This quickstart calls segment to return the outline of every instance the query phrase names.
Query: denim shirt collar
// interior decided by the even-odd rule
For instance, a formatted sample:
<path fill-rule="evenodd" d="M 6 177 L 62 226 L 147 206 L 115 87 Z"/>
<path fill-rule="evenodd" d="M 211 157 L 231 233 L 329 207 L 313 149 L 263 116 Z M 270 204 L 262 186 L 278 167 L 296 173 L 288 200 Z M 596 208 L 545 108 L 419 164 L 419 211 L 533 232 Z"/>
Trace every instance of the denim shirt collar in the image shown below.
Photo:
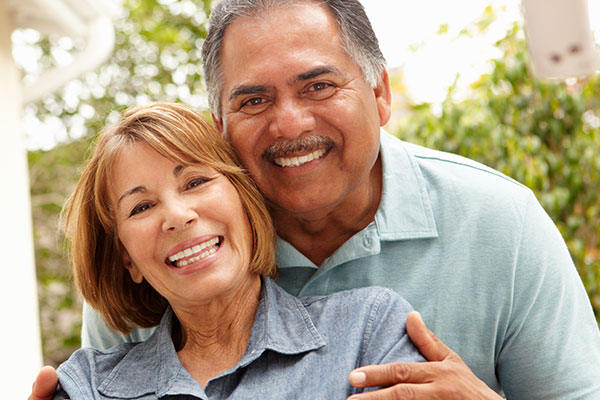
<path fill-rule="evenodd" d="M 179 361 L 171 338 L 171 334 L 175 316 L 170 306 L 163 315 L 160 325 L 150 338 L 132 348 L 112 370 L 97 389 L 105 396 L 127 399 L 139 397 L 154 392 L 157 397 L 186 394 L 202 398 L 207 398 L 199 382 L 195 381 Z M 325 345 L 325 341 L 316 328 L 303 304 L 296 298 L 286 293 L 268 278 L 263 278 L 261 294 L 247 349 L 241 360 L 231 369 L 212 379 L 211 381 L 230 374 L 240 368 L 246 367 L 268 350 L 284 354 L 298 354 L 318 349 Z"/>

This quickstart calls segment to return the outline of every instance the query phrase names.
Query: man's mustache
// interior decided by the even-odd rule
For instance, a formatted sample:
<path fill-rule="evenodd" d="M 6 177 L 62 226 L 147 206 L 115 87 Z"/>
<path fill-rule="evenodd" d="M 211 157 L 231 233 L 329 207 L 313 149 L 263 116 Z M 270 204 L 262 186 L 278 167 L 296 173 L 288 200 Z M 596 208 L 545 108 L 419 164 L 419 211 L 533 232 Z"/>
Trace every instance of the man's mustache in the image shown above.
<path fill-rule="evenodd" d="M 269 160 L 273 160 L 277 157 L 281 157 L 290 154 L 300 152 L 310 152 L 319 149 L 324 148 L 328 149 L 334 146 L 334 142 L 331 138 L 322 136 L 307 136 L 291 141 L 280 141 L 269 146 L 262 152 L 262 157 Z"/>

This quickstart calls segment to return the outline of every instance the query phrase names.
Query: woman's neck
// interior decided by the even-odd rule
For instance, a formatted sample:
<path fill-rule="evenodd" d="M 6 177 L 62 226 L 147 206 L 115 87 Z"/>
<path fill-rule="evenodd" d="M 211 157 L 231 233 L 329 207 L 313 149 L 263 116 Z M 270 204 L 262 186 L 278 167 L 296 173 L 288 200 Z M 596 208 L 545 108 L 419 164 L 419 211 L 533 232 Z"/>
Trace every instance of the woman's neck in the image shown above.
<path fill-rule="evenodd" d="M 221 298 L 190 311 L 174 310 L 180 325 L 179 329 L 173 331 L 173 337 L 180 361 L 189 373 L 204 387 L 210 379 L 231 368 L 240 360 L 246 350 L 259 300 L 261 288 L 260 276 L 254 274 L 241 289 L 231 297 Z"/>

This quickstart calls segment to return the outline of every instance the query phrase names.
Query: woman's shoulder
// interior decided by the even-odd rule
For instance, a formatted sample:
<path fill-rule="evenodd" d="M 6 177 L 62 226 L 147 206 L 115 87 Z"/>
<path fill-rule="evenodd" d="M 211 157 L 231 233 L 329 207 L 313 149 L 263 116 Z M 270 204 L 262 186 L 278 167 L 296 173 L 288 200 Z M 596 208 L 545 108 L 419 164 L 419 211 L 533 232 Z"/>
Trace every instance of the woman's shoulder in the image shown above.
<path fill-rule="evenodd" d="M 407 314 L 414 309 L 409 302 L 396 292 L 388 288 L 375 286 L 345 290 L 322 296 L 304 296 L 299 298 L 310 314 L 319 317 L 325 316 L 330 318 L 341 319 L 351 316 L 354 323 L 362 316 L 364 320 L 378 320 L 384 318 L 391 317 L 400 321 L 404 322 Z"/>
<path fill-rule="evenodd" d="M 140 343 L 136 343 L 129 342 L 120 344 L 107 349 L 99 349 L 91 347 L 84 347 L 74 352 L 69 359 L 59 366 L 58 371 L 77 371 L 82 375 L 91 376 L 116 366 L 131 350 Z"/>
<path fill-rule="evenodd" d="M 68 360 L 61 364 L 57 370 L 57 374 L 59 379 L 59 392 L 66 393 L 68 398 L 75 400 L 82 399 L 94 399 L 98 398 L 97 385 L 104 380 L 132 349 L 136 347 L 139 343 L 133 343 L 129 342 L 120 344 L 105 350 L 89 347 L 82 348 L 76 351 L 70 356 Z"/>

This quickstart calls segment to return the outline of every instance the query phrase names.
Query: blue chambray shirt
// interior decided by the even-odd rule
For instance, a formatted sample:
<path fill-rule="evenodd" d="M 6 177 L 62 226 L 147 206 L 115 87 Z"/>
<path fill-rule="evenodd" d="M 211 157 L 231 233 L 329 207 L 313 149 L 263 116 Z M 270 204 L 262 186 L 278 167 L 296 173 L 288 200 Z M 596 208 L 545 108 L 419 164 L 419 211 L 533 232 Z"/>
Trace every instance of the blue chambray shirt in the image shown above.
<path fill-rule="evenodd" d="M 349 385 L 348 374 L 358 366 L 395 361 L 425 361 L 406 334 L 405 321 L 407 313 L 412 310 L 409 304 L 393 291 L 382 288 L 366 288 L 340 292 L 332 295 L 297 298 L 288 294 L 269 279 L 263 279 L 263 287 L 247 349 L 241 360 L 231 369 L 210 380 L 204 389 L 192 378 L 179 361 L 171 337 L 174 315 L 171 309 L 166 310 L 158 329 L 144 342 L 122 344 L 107 350 L 88 348 L 78 350 L 58 370 L 61 389 L 55 399 L 154 399 L 175 396 L 203 399 L 344 399 L 358 390 Z"/>

